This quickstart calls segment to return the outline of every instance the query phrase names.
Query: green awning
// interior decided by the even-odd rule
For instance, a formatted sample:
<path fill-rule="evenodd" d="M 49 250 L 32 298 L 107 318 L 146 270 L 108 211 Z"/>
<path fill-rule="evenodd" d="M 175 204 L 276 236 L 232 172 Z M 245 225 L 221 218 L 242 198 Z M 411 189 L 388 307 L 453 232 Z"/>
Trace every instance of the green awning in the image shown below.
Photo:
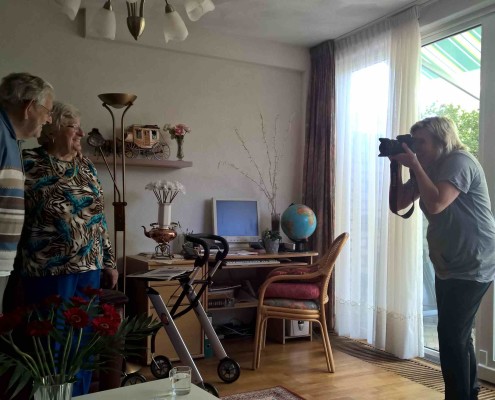
<path fill-rule="evenodd" d="M 479 87 L 472 78 L 473 74 L 479 74 L 481 54 L 481 40 L 482 28 L 480 26 L 422 47 L 422 64 L 421 73 L 426 77 L 430 79 L 442 79 L 454 85 L 474 98 L 479 99 Z"/>

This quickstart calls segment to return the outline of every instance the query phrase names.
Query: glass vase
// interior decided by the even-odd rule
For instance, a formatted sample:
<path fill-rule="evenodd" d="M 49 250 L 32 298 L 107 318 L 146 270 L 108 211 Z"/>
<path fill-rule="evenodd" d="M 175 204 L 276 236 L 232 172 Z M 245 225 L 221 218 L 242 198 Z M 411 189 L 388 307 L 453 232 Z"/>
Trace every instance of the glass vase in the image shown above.
<path fill-rule="evenodd" d="M 273 213 L 275 214 L 271 214 L 271 230 L 274 231 L 279 232 L 280 230 L 281 218 L 280 213 Z"/>
<path fill-rule="evenodd" d="M 45 384 L 40 385 L 34 394 L 34 400 L 71 400 L 72 396 L 73 382 L 66 382 L 59 384 Z"/>
<path fill-rule="evenodd" d="M 183 147 L 183 143 L 184 137 L 182 136 L 177 136 L 176 139 L 178 147 L 176 156 L 178 160 L 182 160 L 184 157 Z"/>

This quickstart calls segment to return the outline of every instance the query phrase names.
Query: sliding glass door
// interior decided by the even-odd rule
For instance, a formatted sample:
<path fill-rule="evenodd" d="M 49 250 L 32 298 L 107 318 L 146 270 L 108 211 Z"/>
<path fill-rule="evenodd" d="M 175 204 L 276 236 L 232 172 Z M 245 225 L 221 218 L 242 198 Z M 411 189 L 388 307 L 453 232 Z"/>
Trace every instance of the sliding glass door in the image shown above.
<path fill-rule="evenodd" d="M 446 116 L 454 120 L 459 129 L 461 139 L 469 148 L 474 155 L 479 156 L 480 70 L 482 27 L 478 26 L 422 46 L 422 54 L 420 100 L 420 118 L 432 116 Z M 428 256 L 428 247 L 426 241 L 426 232 L 427 222 L 424 220 L 423 261 L 423 316 L 425 356 L 435 361 L 438 359 L 437 314 L 434 279 L 434 271 Z"/>

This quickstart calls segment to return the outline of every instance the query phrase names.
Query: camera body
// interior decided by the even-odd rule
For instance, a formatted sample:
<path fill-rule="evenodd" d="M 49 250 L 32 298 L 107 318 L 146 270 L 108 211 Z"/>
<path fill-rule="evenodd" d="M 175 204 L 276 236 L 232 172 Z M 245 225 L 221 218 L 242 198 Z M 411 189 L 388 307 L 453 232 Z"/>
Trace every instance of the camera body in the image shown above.
<path fill-rule="evenodd" d="M 409 148 L 415 153 L 414 145 L 416 140 L 409 134 L 405 134 L 403 135 L 398 135 L 396 140 L 394 139 L 383 138 L 379 138 L 380 143 L 379 146 L 379 150 L 380 152 L 379 157 L 386 157 L 391 156 L 402 153 L 405 153 L 405 151 L 402 147 L 402 143 L 406 143 Z"/>

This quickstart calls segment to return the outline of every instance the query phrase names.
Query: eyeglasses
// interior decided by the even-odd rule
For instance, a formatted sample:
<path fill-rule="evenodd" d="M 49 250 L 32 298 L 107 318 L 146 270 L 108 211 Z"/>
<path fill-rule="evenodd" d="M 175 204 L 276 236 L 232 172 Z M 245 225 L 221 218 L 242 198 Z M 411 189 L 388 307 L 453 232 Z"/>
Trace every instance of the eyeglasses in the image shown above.
<path fill-rule="evenodd" d="M 71 124 L 63 126 L 66 128 L 70 128 L 76 131 L 80 131 L 81 130 L 81 126 L 76 124 Z"/>
<path fill-rule="evenodd" d="M 45 109 L 49 117 L 52 117 L 53 115 L 53 111 L 49 109 L 40 103 L 36 103 L 40 106 Z"/>

